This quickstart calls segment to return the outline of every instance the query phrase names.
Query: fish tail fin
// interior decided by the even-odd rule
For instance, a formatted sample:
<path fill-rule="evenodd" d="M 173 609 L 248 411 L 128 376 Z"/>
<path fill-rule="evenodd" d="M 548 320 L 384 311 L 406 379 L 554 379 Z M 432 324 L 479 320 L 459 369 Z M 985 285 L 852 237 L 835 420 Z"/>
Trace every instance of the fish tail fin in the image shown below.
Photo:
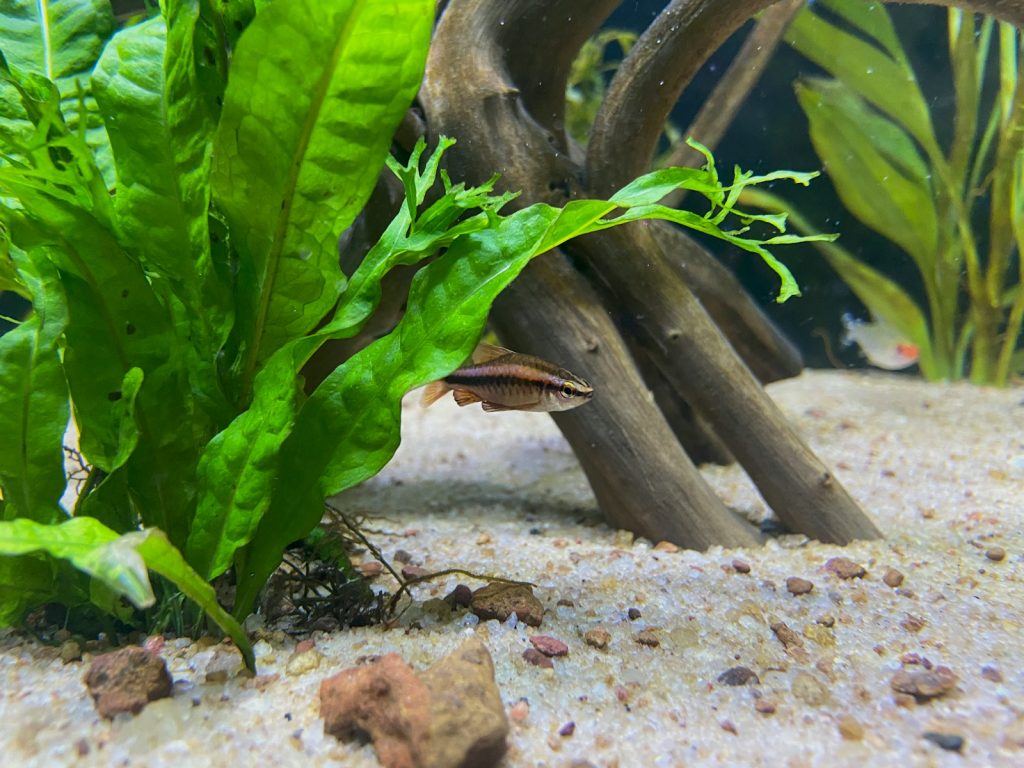
<path fill-rule="evenodd" d="M 424 407 L 428 407 L 444 396 L 450 389 L 446 382 L 442 380 L 438 380 L 429 384 L 424 388 L 421 402 Z"/>

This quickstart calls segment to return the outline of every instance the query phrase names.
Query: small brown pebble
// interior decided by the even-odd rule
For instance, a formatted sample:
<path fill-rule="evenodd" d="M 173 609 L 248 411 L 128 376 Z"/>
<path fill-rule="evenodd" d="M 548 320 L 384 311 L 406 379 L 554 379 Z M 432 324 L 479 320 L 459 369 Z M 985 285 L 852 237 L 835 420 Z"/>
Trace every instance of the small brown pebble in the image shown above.
<path fill-rule="evenodd" d="M 731 720 L 725 720 L 720 722 L 720 727 L 724 730 L 734 735 L 738 735 L 738 731 L 735 725 Z"/>
<path fill-rule="evenodd" d="M 403 565 L 401 572 L 402 578 L 406 580 L 412 580 L 421 578 L 428 575 L 430 571 L 422 566 L 412 565 Z"/>
<path fill-rule="evenodd" d="M 766 715 L 774 714 L 776 711 L 776 705 L 772 702 L 763 698 L 755 699 L 754 707 L 757 712 Z"/>
<path fill-rule="evenodd" d="M 76 754 L 80 757 L 84 757 L 88 755 L 90 751 L 90 746 L 88 741 L 84 738 L 80 738 L 74 743 Z"/>
<path fill-rule="evenodd" d="M 883 582 L 891 588 L 897 588 L 903 583 L 904 575 L 899 570 L 890 567 L 885 570 L 883 577 Z"/>
<path fill-rule="evenodd" d="M 471 588 L 464 584 L 458 584 L 442 599 L 452 607 L 469 607 L 472 601 L 472 592 Z"/>
<path fill-rule="evenodd" d="M 784 622 L 778 621 L 771 624 L 771 629 L 776 636 L 785 647 L 789 648 L 794 646 L 803 647 L 804 644 L 802 638 Z"/>
<path fill-rule="evenodd" d="M 819 617 L 816 621 L 816 623 L 827 628 L 832 628 L 835 624 L 835 618 L 828 614 Z"/>
<path fill-rule="evenodd" d="M 863 578 L 866 574 L 864 567 L 845 557 L 834 557 L 827 561 L 825 566 L 826 570 L 834 574 L 841 579 Z"/>
<path fill-rule="evenodd" d="M 607 648 L 611 639 L 610 633 L 605 629 L 599 627 L 588 630 L 584 636 L 585 643 L 590 646 L 602 650 Z"/>
<path fill-rule="evenodd" d="M 786 581 L 786 586 L 788 591 L 795 596 L 806 594 L 812 591 L 814 586 L 811 581 L 798 577 L 789 577 Z"/>
<path fill-rule="evenodd" d="M 990 561 L 997 562 L 1004 560 L 1006 556 L 1006 552 L 1004 548 L 998 546 L 994 546 L 985 551 L 985 555 Z"/>
<path fill-rule="evenodd" d="M 655 545 L 654 550 L 669 553 L 675 553 L 679 552 L 681 548 L 677 545 L 668 541 L 660 541 Z"/>
<path fill-rule="evenodd" d="M 634 621 L 641 618 L 642 614 L 640 610 L 636 608 L 628 608 L 627 615 L 630 621 Z"/>
<path fill-rule="evenodd" d="M 729 669 L 718 676 L 717 681 L 725 685 L 732 686 L 739 686 L 751 684 L 760 684 L 759 676 L 749 668 L 742 666 L 737 666 Z"/>
<path fill-rule="evenodd" d="M 247 679 L 243 683 L 243 687 L 252 688 L 258 691 L 262 691 L 281 678 L 279 673 L 272 674 L 260 675 Z"/>
<path fill-rule="evenodd" d="M 492 543 L 493 540 L 490 534 L 486 533 L 482 533 L 477 536 L 476 543 L 479 547 L 485 545 Z"/>
<path fill-rule="evenodd" d="M 383 571 L 383 564 L 374 560 L 361 563 L 357 568 L 360 573 L 364 578 L 371 579 L 380 575 Z"/>
<path fill-rule="evenodd" d="M 566 723 L 559 729 L 558 734 L 563 737 L 570 737 L 574 734 L 576 726 L 575 721 L 570 721 Z"/>
<path fill-rule="evenodd" d="M 733 569 L 738 573 L 742 574 L 746 574 L 750 573 L 751 569 L 750 564 L 742 560 L 738 559 L 734 559 L 731 564 Z"/>
<path fill-rule="evenodd" d="M 80 644 L 74 640 L 67 640 L 60 646 L 60 657 L 63 663 L 67 664 L 72 662 L 81 660 L 82 656 L 82 652 Z"/>
<path fill-rule="evenodd" d="M 568 655 L 569 649 L 566 643 L 553 637 L 544 635 L 536 635 L 530 638 L 531 644 L 539 651 L 549 657 L 560 657 Z"/>
<path fill-rule="evenodd" d="M 985 679 L 992 682 L 999 683 L 1003 682 L 1003 677 L 999 669 L 990 665 L 986 665 L 981 668 L 981 676 Z"/>
<path fill-rule="evenodd" d="M 544 668 L 553 669 L 553 663 L 551 658 L 534 648 L 529 648 L 524 651 L 522 656 L 529 664 Z"/>
<path fill-rule="evenodd" d="M 913 614 L 907 614 L 905 618 L 900 622 L 900 626 L 907 632 L 916 633 L 921 631 L 926 626 L 927 622 L 924 618 L 912 615 Z"/>
<path fill-rule="evenodd" d="M 508 709 L 508 716 L 513 722 L 520 723 L 525 722 L 529 715 L 530 707 L 528 700 L 525 698 L 520 698 Z"/>
<path fill-rule="evenodd" d="M 845 739 L 851 741 L 858 741 L 862 739 L 864 735 L 864 728 L 854 716 L 847 714 L 842 714 L 837 720 L 837 725 L 840 735 Z"/>
<path fill-rule="evenodd" d="M 393 559 L 400 563 L 407 564 L 411 563 L 414 557 L 407 551 L 403 549 L 399 549 L 394 552 Z"/>
<path fill-rule="evenodd" d="M 919 699 L 928 699 L 942 696 L 955 688 L 958 682 L 958 677 L 952 670 L 944 666 L 939 666 L 931 670 L 913 670 L 901 669 L 892 678 L 890 684 L 894 691 L 911 695 Z"/>
<path fill-rule="evenodd" d="M 896 705 L 905 709 L 909 709 L 916 706 L 917 700 L 914 696 L 904 693 L 895 693 L 893 699 Z"/>
<path fill-rule="evenodd" d="M 638 644 L 650 647 L 658 647 L 660 644 L 660 640 L 656 629 L 652 628 L 647 628 L 636 634 L 634 639 Z"/>
<path fill-rule="evenodd" d="M 559 598 L 556 603 L 557 606 L 565 607 L 569 607 L 571 608 L 576 606 L 573 600 L 566 598 Z"/>

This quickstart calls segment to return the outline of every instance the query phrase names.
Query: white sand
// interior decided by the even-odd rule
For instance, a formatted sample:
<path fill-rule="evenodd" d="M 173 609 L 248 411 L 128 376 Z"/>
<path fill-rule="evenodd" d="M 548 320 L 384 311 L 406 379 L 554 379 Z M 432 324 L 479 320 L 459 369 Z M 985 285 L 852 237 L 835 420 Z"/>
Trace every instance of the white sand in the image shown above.
<path fill-rule="evenodd" d="M 282 675 L 260 691 L 239 677 L 217 685 L 197 682 L 188 662 L 198 648 L 169 641 L 165 654 L 177 682 L 174 698 L 151 705 L 139 717 L 100 721 L 80 681 L 88 662 L 62 665 L 55 651 L 15 634 L 0 638 L 0 750 L 4 766 L 378 765 L 371 747 L 341 744 L 323 735 L 316 694 L 321 679 L 364 655 L 396 651 L 421 668 L 476 631 L 491 649 L 503 698 L 510 707 L 522 697 L 529 699 L 529 716 L 512 728 L 506 766 L 855 765 L 1024 765 L 1024 582 L 1024 391 L 921 384 L 909 378 L 834 373 L 811 373 L 770 390 L 843 483 L 876 519 L 888 538 L 841 548 L 786 539 L 752 550 L 667 553 L 603 525 L 573 457 L 550 420 L 536 414 L 485 414 L 445 402 L 425 412 L 412 402 L 406 408 L 403 447 L 382 476 L 343 497 L 344 508 L 377 516 L 375 541 L 389 557 L 401 547 L 429 570 L 458 567 L 533 581 L 548 613 L 539 632 L 563 639 L 572 649 L 551 671 L 527 665 L 520 656 L 534 630 L 460 616 L 443 623 L 413 607 L 397 630 L 366 628 L 316 636 L 321 667 L 296 676 L 284 673 L 294 642 L 279 635 L 256 643 L 260 673 Z M 896 705 L 889 683 L 907 652 L 950 667 L 961 677 L 956 691 L 910 708 Z M 756 518 L 765 506 L 736 468 L 706 471 L 728 504 Z M 840 581 L 822 569 L 827 558 L 842 554 L 867 567 L 864 580 Z M 789 656 L 767 625 L 780 619 L 804 637 L 804 657 Z M 715 679 L 734 664 L 748 666 L 760 676 L 760 687 L 728 688 Z M 966 739 L 962 755 L 943 751 L 921 737 L 924 731 L 955 733 Z M 584 645 L 583 633 L 600 625 L 613 636 L 607 652 Z M 795 598 L 784 589 L 790 575 L 807 577 L 817 585 L 810 595 Z M 416 591 L 420 600 L 444 595 L 459 579 L 454 577 Z M 844 739 L 837 724 L 846 715 L 863 727 L 861 740 Z M 652 649 L 633 642 L 637 631 L 656 627 L 662 644 Z M 906 574 L 902 590 L 893 590 L 880 580 L 889 565 Z M 755 689 L 777 709 L 772 715 L 755 712 Z M 985 550 L 998 544 L 1008 553 L 1002 563 L 987 560 Z M 750 575 L 738 575 L 729 565 L 737 556 L 752 565 Z M 1001 683 L 982 676 L 985 665 L 999 670 Z M 556 733 L 569 720 L 577 724 L 570 738 Z M 815 622 L 828 615 L 836 622 L 830 631 Z M 626 617 L 633 606 L 643 614 L 633 622 Z M 924 620 L 917 632 L 907 616 Z"/>

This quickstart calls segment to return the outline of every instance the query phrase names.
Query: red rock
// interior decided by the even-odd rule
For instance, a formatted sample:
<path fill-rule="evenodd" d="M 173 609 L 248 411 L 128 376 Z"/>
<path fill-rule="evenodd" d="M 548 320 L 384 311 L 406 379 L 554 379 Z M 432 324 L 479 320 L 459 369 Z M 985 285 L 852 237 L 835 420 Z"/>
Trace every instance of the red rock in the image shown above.
<path fill-rule="evenodd" d="M 892 588 L 898 587 L 903 583 L 904 575 L 899 570 L 890 567 L 883 573 L 883 582 L 888 586 Z"/>
<path fill-rule="evenodd" d="M 509 726 L 494 679 L 492 662 L 485 646 L 474 637 L 419 676 L 396 654 L 388 654 L 366 665 L 343 671 L 321 683 L 321 710 L 326 732 L 345 739 L 364 733 L 371 737 L 380 763 L 387 768 L 466 768 L 495 765 L 504 754 Z"/>
<path fill-rule="evenodd" d="M 172 680 L 162 657 L 137 646 L 125 648 L 95 657 L 85 677 L 85 683 L 100 715 L 107 718 L 126 711 L 136 715 L 148 702 L 171 696 Z"/>
<path fill-rule="evenodd" d="M 566 643 L 553 637 L 542 635 L 536 635 L 530 638 L 531 644 L 542 653 L 550 657 L 560 657 L 568 655 L 569 649 Z"/>
<path fill-rule="evenodd" d="M 746 574 L 750 573 L 751 569 L 750 564 L 742 560 L 738 559 L 734 559 L 731 564 L 733 569 L 738 573 L 742 574 Z"/>

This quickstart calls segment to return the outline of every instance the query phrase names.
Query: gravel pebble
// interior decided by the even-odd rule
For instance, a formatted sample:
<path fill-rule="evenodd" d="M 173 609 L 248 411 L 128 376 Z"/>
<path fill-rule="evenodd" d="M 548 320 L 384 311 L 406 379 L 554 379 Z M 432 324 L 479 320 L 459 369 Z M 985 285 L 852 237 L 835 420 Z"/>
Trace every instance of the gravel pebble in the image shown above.
<path fill-rule="evenodd" d="M 944 750 L 957 752 L 961 752 L 965 741 L 963 737 L 959 735 L 930 731 L 923 734 L 923 738 L 935 744 Z"/>
<path fill-rule="evenodd" d="M 525 661 L 532 665 L 544 668 L 553 669 L 554 665 L 550 657 L 535 648 L 528 648 L 521 654 Z"/>
<path fill-rule="evenodd" d="M 986 550 L 985 555 L 989 560 L 996 562 L 1004 560 L 1006 556 L 1006 552 L 1004 548 L 998 546 L 994 546 Z"/>
<path fill-rule="evenodd" d="M 576 726 L 575 721 L 570 721 L 566 723 L 559 729 L 558 734 L 563 737 L 570 737 L 574 734 Z"/>
<path fill-rule="evenodd" d="M 776 713 L 776 705 L 772 702 L 763 698 L 755 700 L 754 707 L 757 712 L 766 715 L 770 715 Z"/>
<path fill-rule="evenodd" d="M 837 720 L 837 727 L 843 739 L 851 741 L 858 741 L 862 739 L 864 735 L 864 729 L 860 722 L 853 716 L 849 714 L 842 714 Z"/>
<path fill-rule="evenodd" d="M 734 559 L 731 564 L 733 569 L 738 573 L 742 574 L 746 574 L 750 573 L 751 569 L 750 564 L 742 560 L 738 559 Z"/>
<path fill-rule="evenodd" d="M 635 621 L 641 618 L 642 614 L 640 610 L 634 607 L 627 610 L 627 616 L 631 621 Z"/>
<path fill-rule="evenodd" d="M 757 674 L 747 667 L 741 666 L 737 666 L 729 669 L 718 676 L 717 681 L 725 685 L 732 686 L 741 686 L 751 684 L 759 684 L 760 680 Z"/>
<path fill-rule="evenodd" d="M 540 626 L 544 613 L 543 607 L 528 585 L 494 582 L 475 591 L 472 596 L 471 611 L 483 621 L 494 619 L 504 623 L 514 611 L 519 621 L 534 627 Z"/>
<path fill-rule="evenodd" d="M 834 574 L 839 578 L 844 580 L 856 578 L 862 578 L 866 575 L 866 571 L 864 567 L 845 557 L 833 557 L 828 560 L 825 566 L 826 570 Z"/>
<path fill-rule="evenodd" d="M 569 649 L 566 643 L 553 637 L 545 635 L 537 635 L 530 637 L 531 644 L 539 651 L 549 657 L 562 657 L 568 655 Z"/>
<path fill-rule="evenodd" d="M 999 669 L 990 665 L 986 665 L 981 668 L 981 676 L 986 680 L 997 683 L 1002 683 L 1004 679 L 1002 674 Z"/>
<path fill-rule="evenodd" d="M 888 586 L 892 588 L 897 588 L 904 582 L 904 574 L 897 569 L 890 567 L 886 569 L 883 575 L 883 582 Z"/>
<path fill-rule="evenodd" d="M 646 628 L 635 635 L 635 642 L 641 645 L 649 647 L 658 647 L 660 644 L 660 639 L 658 635 L 658 631 L 654 628 Z"/>
<path fill-rule="evenodd" d="M 606 629 L 598 627 L 589 630 L 585 633 L 584 638 L 585 643 L 589 646 L 602 650 L 607 648 L 611 640 L 611 635 Z"/>
<path fill-rule="evenodd" d="M 959 681 L 958 677 L 950 668 L 943 666 L 938 666 L 931 670 L 913 670 L 901 669 L 893 677 L 890 682 L 890 686 L 894 691 L 911 695 L 919 699 L 928 699 L 941 696 L 954 689 Z"/>
<path fill-rule="evenodd" d="M 784 622 L 778 621 L 770 625 L 773 632 L 783 645 L 787 648 L 794 647 L 803 647 L 804 644 L 802 638 Z"/>
<path fill-rule="evenodd" d="M 794 595 L 801 595 L 806 594 L 812 591 L 814 587 L 813 583 L 806 579 L 794 576 L 786 579 L 786 586 L 788 591 Z"/>

